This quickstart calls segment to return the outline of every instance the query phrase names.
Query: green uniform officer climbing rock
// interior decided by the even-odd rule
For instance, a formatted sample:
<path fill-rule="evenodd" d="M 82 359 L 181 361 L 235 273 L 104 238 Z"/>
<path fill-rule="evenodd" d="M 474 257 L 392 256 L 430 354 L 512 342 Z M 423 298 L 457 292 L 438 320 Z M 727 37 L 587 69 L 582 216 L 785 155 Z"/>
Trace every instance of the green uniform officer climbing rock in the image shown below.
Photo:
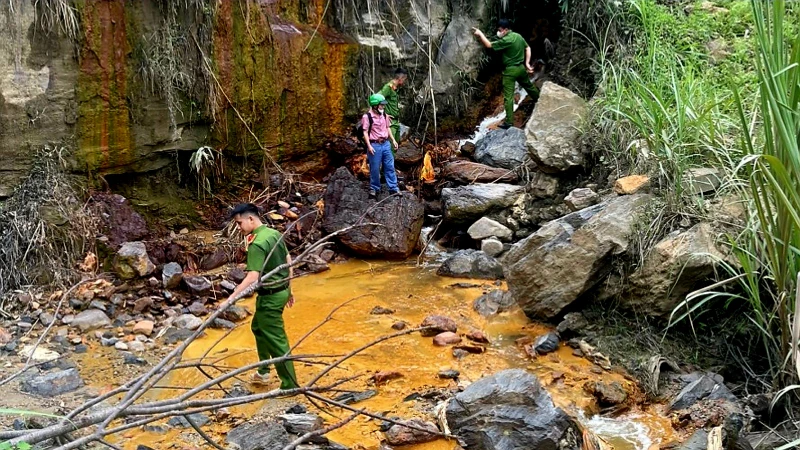
<path fill-rule="evenodd" d="M 478 29 L 474 29 L 474 33 L 481 41 L 484 46 L 501 52 L 504 66 L 503 77 L 503 86 L 504 104 L 506 116 L 504 124 L 499 127 L 506 129 L 513 125 L 513 109 L 515 89 L 515 83 L 519 83 L 535 103 L 539 96 L 539 90 L 530 82 L 529 75 L 535 71 L 530 64 L 531 50 L 521 35 L 510 30 L 508 19 L 500 19 L 498 23 L 497 40 L 491 41 Z"/>
<path fill-rule="evenodd" d="M 378 93 L 384 96 L 387 103 L 385 107 L 385 112 L 391 120 L 391 124 L 390 129 L 396 143 L 400 143 L 400 138 L 399 131 L 400 127 L 399 110 L 399 97 L 397 90 L 404 85 L 407 80 L 408 74 L 406 70 L 402 68 L 397 68 L 395 72 L 394 78 L 385 84 Z M 392 152 L 396 154 L 397 148 L 393 144 Z"/>
<path fill-rule="evenodd" d="M 281 357 L 288 354 L 290 348 L 284 325 L 282 314 L 285 307 L 293 305 L 294 301 L 290 288 L 291 268 L 286 268 L 276 272 L 263 281 L 263 286 L 257 290 L 256 309 L 250 326 L 255 338 L 257 352 L 260 361 Z M 283 264 L 291 264 L 291 259 L 281 233 L 263 224 L 258 215 L 258 208 L 252 204 L 240 204 L 230 213 L 239 228 L 247 237 L 248 246 L 247 251 L 246 278 L 235 289 L 232 296 L 236 295 L 260 278 L 264 274 L 271 272 Z M 289 361 L 275 364 L 276 371 L 281 382 L 280 388 L 285 390 L 298 387 L 293 363 Z M 253 383 L 265 383 L 269 378 L 269 366 L 260 368 L 252 377 Z"/>

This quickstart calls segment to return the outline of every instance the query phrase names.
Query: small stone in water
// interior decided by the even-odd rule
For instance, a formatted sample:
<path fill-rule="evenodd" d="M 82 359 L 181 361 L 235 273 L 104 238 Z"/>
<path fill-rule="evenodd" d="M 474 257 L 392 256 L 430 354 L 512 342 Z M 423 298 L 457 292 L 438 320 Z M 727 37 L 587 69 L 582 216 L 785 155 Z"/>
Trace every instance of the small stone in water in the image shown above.
<path fill-rule="evenodd" d="M 115 343 L 114 346 L 117 350 L 128 350 L 128 345 L 125 343 L 121 341 L 119 341 Z"/>
<path fill-rule="evenodd" d="M 438 373 L 438 377 L 442 379 L 456 379 L 460 376 L 460 372 L 456 370 L 450 369 L 449 370 L 445 370 L 441 371 Z"/>
<path fill-rule="evenodd" d="M 453 357 L 457 359 L 461 359 L 465 357 L 470 354 L 466 350 L 455 348 L 452 352 Z"/>
<path fill-rule="evenodd" d="M 393 314 L 395 311 L 391 309 L 380 306 L 375 306 L 370 312 L 371 315 L 386 315 Z"/>
<path fill-rule="evenodd" d="M 392 324 L 391 328 L 395 330 L 402 330 L 406 328 L 407 326 L 408 325 L 404 322 L 399 321 Z"/>

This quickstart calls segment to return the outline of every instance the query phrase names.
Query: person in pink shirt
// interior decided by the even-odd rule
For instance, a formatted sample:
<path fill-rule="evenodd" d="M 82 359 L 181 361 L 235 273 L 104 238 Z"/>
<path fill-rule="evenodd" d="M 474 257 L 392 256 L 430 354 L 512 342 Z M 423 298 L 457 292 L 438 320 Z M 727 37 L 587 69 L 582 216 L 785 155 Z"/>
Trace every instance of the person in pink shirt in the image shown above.
<path fill-rule="evenodd" d="M 363 137 L 367 148 L 367 158 L 370 171 L 370 186 L 369 199 L 375 199 L 381 188 L 380 180 L 381 164 L 383 168 L 383 172 L 390 194 L 397 194 L 399 191 L 395 169 L 394 158 L 391 145 L 397 146 L 394 136 L 390 131 L 391 120 L 385 112 L 385 106 L 387 102 L 384 96 L 380 94 L 374 94 L 369 97 L 370 110 L 362 116 Z"/>

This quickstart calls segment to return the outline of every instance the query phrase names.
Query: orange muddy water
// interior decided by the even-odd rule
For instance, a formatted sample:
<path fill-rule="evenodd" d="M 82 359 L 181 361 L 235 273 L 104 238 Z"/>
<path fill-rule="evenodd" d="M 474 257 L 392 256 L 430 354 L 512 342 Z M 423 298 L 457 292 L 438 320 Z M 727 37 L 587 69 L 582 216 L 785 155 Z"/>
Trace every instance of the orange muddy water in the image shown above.
<path fill-rule="evenodd" d="M 506 368 L 526 368 L 538 376 L 558 405 L 577 417 L 617 450 L 651 450 L 678 439 L 657 405 L 611 419 L 597 416 L 587 419 L 597 408 L 593 397 L 582 389 L 585 382 L 618 381 L 630 392 L 635 392 L 634 383 L 620 373 L 598 370 L 598 366 L 583 358 L 574 356 L 571 348 L 563 346 L 555 353 L 534 359 L 527 356 L 514 342 L 524 336 L 535 337 L 547 331 L 549 327 L 532 323 L 518 310 L 485 319 L 473 311 L 471 304 L 491 282 L 473 281 L 483 287 L 467 288 L 452 287 L 453 283 L 469 281 L 438 277 L 433 270 L 406 263 L 352 261 L 332 266 L 330 271 L 297 279 L 292 283 L 297 303 L 283 314 L 292 344 L 321 321 L 337 306 L 350 299 L 358 298 L 334 313 L 333 318 L 299 346 L 295 354 L 344 354 L 379 337 L 394 333 L 391 324 L 402 320 L 415 327 L 429 314 L 447 315 L 458 322 L 460 334 L 474 329 L 484 331 L 491 341 L 486 352 L 456 360 L 450 347 L 435 347 L 430 339 L 414 334 L 384 342 L 347 361 L 326 379 L 330 381 L 360 374 L 364 376 L 341 387 L 353 390 L 377 389 L 379 395 L 354 405 L 389 416 L 430 418 L 403 399 L 412 393 L 455 385 L 455 381 L 438 379 L 437 374 L 442 369 L 460 370 L 460 384 L 466 384 Z M 225 332 L 210 329 L 207 335 L 193 343 L 184 358 L 198 358 L 207 352 L 210 358 L 224 358 L 224 364 L 235 367 L 255 362 L 254 340 L 247 321 L 211 348 Z M 334 441 L 352 448 L 377 449 L 382 437 L 376 420 L 358 419 L 327 435 Z M 139 443 L 158 448 L 187 448 L 175 440 L 177 431 L 155 435 L 137 430 L 126 433 L 120 443 L 133 450 Z M 197 371 L 186 369 L 165 382 L 171 386 L 193 386 L 207 379 Z M 385 370 L 399 371 L 404 376 L 376 387 L 369 382 L 370 375 Z M 455 441 L 441 440 L 408 448 L 414 450 L 449 450 L 456 447 Z M 231 409 L 232 416 L 246 420 L 266 405 L 262 403 Z M 307 381 L 318 371 L 319 367 L 298 363 L 296 367 L 300 383 Z M 209 433 L 223 443 L 227 426 L 212 423 L 207 428 Z M 391 315 L 370 315 L 375 305 L 394 310 Z M 336 423 L 336 418 L 320 413 L 328 423 Z M 252 310 L 254 299 L 239 303 Z M 177 391 L 163 389 L 158 395 L 162 397 Z M 288 405 L 301 400 L 297 399 L 280 400 Z M 276 383 L 256 391 L 277 388 Z"/>

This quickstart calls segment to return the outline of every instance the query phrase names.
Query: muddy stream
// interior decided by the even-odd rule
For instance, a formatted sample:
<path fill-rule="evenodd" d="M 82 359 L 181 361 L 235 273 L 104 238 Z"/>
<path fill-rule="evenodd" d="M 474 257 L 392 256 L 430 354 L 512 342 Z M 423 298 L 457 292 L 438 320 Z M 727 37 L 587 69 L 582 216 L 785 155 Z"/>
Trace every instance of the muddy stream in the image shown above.
<path fill-rule="evenodd" d="M 462 334 L 474 329 L 484 331 L 491 341 L 486 353 L 469 355 L 460 360 L 452 357 L 452 347 L 435 347 L 430 339 L 414 334 L 387 341 L 346 362 L 343 369 L 332 373 L 329 381 L 359 374 L 365 376 L 342 387 L 356 391 L 376 388 L 378 395 L 354 405 L 393 417 L 409 418 L 426 414 L 415 407 L 416 401 L 402 401 L 411 394 L 455 385 L 455 381 L 438 379 L 439 370 L 454 369 L 461 373 L 459 383 L 466 384 L 506 368 L 525 368 L 538 376 L 557 404 L 575 416 L 617 450 L 654 449 L 677 438 L 658 404 L 643 410 L 632 410 L 616 418 L 587 417 L 597 409 L 593 396 L 583 390 L 583 384 L 595 381 L 618 381 L 631 393 L 635 384 L 620 373 L 603 371 L 586 359 L 574 356 L 571 348 L 562 344 L 557 352 L 531 360 L 514 342 L 524 336 L 535 337 L 549 330 L 547 326 L 530 323 L 519 309 L 485 319 L 472 310 L 471 304 L 491 282 L 472 280 L 477 287 L 453 287 L 453 283 L 469 281 L 438 277 L 431 268 L 417 267 L 409 262 L 399 263 L 352 261 L 331 266 L 330 271 L 294 280 L 295 306 L 286 310 L 284 316 L 290 341 L 294 342 L 325 318 L 333 308 L 354 297 L 360 297 L 337 312 L 334 318 L 301 344 L 295 354 L 343 354 L 377 338 L 394 332 L 390 325 L 401 320 L 415 327 L 428 314 L 439 313 L 455 319 Z M 209 357 L 224 358 L 225 365 L 236 367 L 257 361 L 253 340 L 247 320 L 210 350 Z M 382 437 L 377 421 L 359 419 L 327 435 L 334 441 L 352 448 L 376 449 Z M 189 431 L 173 430 L 163 434 L 133 431 L 122 436 L 120 442 L 127 450 L 143 444 L 156 448 L 184 448 L 176 442 L 177 433 L 193 433 Z M 244 420 L 270 409 L 278 413 L 299 401 L 299 397 L 264 402 L 230 410 L 233 416 Z M 193 343 L 186 353 L 185 358 L 200 358 L 225 333 L 220 330 L 209 330 L 206 336 Z M 170 386 L 195 386 L 206 379 L 195 369 L 185 369 L 164 383 Z M 368 381 L 371 374 L 386 370 L 398 370 L 404 376 L 376 387 Z M 440 440 L 410 447 L 416 450 L 449 450 L 456 446 L 455 441 Z M 297 372 L 301 384 L 309 380 L 319 368 L 298 363 Z M 206 429 L 221 441 L 230 424 L 212 422 Z M 395 310 L 391 315 L 371 315 L 375 305 Z M 153 395 L 157 397 L 178 392 L 162 389 Z M 255 300 L 251 298 L 241 304 L 252 310 Z M 255 390 L 260 391 L 278 387 L 276 383 Z M 336 418 L 320 413 L 331 424 Z"/>

